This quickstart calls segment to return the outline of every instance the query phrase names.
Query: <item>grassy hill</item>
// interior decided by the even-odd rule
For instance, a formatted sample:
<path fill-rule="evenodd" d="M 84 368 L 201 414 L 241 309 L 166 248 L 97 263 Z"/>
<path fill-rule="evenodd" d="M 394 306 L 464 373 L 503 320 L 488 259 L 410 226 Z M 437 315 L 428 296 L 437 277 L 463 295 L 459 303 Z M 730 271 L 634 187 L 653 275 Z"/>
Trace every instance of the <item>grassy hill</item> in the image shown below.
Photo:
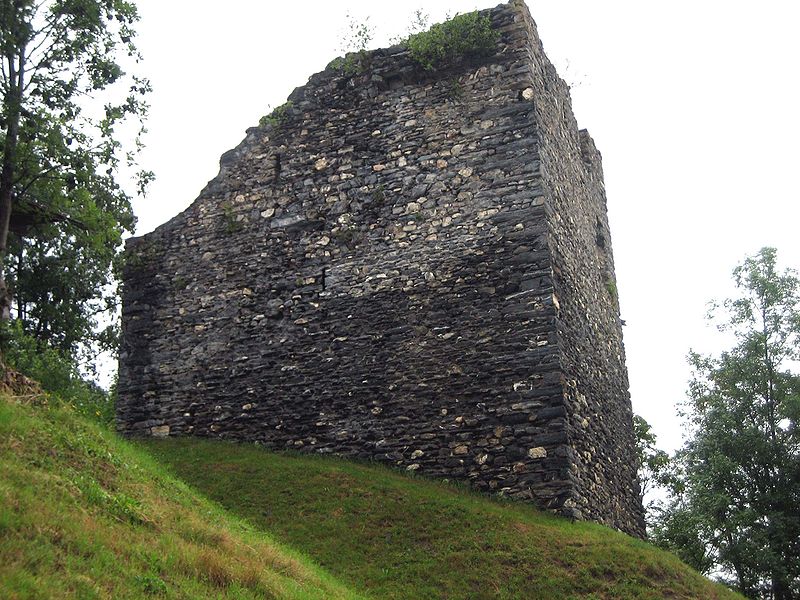
<path fill-rule="evenodd" d="M 306 559 L 229 514 L 168 474 L 146 454 L 66 408 L 53 407 L 39 401 L 21 403 L 0 396 L 0 597 L 4 600 L 35 598 L 189 598 L 276 598 L 319 599 L 359 597 Z"/>
<path fill-rule="evenodd" d="M 331 458 L 274 454 L 255 446 L 196 439 L 168 439 L 142 443 L 181 478 L 240 517 L 308 555 L 347 584 L 376 598 L 518 599 L 735 598 L 740 597 L 700 576 L 672 555 L 599 525 L 571 522 L 542 513 L 528 505 L 492 499 L 450 485 L 409 477 L 380 467 L 356 464 Z"/>
<path fill-rule="evenodd" d="M 448 485 L 405 476 L 383 468 L 318 457 L 279 455 L 253 446 L 192 439 L 150 441 L 131 444 L 64 407 L 0 396 L 0 599 L 45 598 L 343 598 L 547 598 L 732 598 L 739 597 L 697 575 L 672 555 L 600 526 L 554 518 L 526 505 L 492 499 Z"/>

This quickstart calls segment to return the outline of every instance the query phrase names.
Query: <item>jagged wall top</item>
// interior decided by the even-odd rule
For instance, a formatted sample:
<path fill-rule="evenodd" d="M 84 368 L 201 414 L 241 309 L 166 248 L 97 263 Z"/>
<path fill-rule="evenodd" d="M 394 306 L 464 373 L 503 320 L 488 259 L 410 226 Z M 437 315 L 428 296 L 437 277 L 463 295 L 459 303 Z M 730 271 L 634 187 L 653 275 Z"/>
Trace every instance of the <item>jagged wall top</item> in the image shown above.
<path fill-rule="evenodd" d="M 249 148 L 264 141 L 264 136 L 280 135 L 280 129 L 290 129 L 293 121 L 302 117 L 303 112 L 319 108 L 318 98 L 329 95 L 331 89 L 349 88 L 362 96 L 373 98 L 386 89 L 445 79 L 461 73 L 466 69 L 490 65 L 513 46 L 515 41 L 504 34 L 497 41 L 496 54 L 475 57 L 440 68 L 426 70 L 414 62 L 408 49 L 402 44 L 355 53 L 359 71 L 351 72 L 335 66 L 344 56 L 330 61 L 324 70 L 311 75 L 305 85 L 297 87 L 289 94 L 285 108 L 278 124 L 261 117 L 259 124 L 247 129 L 245 137 L 239 144 L 221 155 L 219 172 L 200 193 L 195 203 L 215 192 L 223 181 L 230 167 L 246 154 Z M 524 0 L 510 0 L 493 8 L 476 11 L 481 15 L 491 18 L 495 30 L 516 24 L 517 32 L 524 31 L 525 42 L 531 46 L 530 58 L 537 57 L 535 67 L 542 71 L 541 79 L 550 81 L 563 89 L 569 102 L 568 88 L 546 56 L 534 22 Z M 182 212 L 161 225 L 158 229 L 183 224 Z M 135 245 L 146 235 L 129 238 L 130 244 Z M 565 108 L 571 114 L 569 103 Z"/>

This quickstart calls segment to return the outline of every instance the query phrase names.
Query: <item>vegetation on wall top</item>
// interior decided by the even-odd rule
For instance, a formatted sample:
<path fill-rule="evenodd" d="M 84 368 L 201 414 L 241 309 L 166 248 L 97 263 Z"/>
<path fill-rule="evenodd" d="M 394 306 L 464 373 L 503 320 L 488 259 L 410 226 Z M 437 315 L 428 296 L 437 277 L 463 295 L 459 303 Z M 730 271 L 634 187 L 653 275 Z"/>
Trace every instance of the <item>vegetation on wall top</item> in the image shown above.
<path fill-rule="evenodd" d="M 368 54 L 367 50 L 374 36 L 375 28 L 369 22 L 369 17 L 363 21 L 358 20 L 348 13 L 346 30 L 342 35 L 340 41 L 340 51 L 344 55 L 336 58 L 327 65 L 326 69 L 333 69 L 339 71 L 346 76 L 360 75 L 367 67 L 368 61 Z"/>
<path fill-rule="evenodd" d="M 262 117 L 259 121 L 259 126 L 264 127 L 268 125 L 275 127 L 281 126 L 286 119 L 290 110 L 293 106 L 293 101 L 287 101 L 287 102 L 273 109 L 269 114 Z"/>
<path fill-rule="evenodd" d="M 451 66 L 464 59 L 488 56 L 495 52 L 499 34 L 492 26 L 490 17 L 473 12 L 455 16 L 451 19 L 433 26 L 428 30 L 411 35 L 403 43 L 409 49 L 412 59 L 426 70 L 437 70 Z"/>
<path fill-rule="evenodd" d="M 492 26 L 490 18 L 475 11 L 455 16 L 441 23 L 428 27 L 428 16 L 418 9 L 414 20 L 410 25 L 405 38 L 394 38 L 393 41 L 406 47 L 410 52 L 412 59 L 426 70 L 431 71 L 447 68 L 467 59 L 488 56 L 495 52 L 499 34 Z M 365 70 L 368 59 L 367 49 L 374 35 L 374 28 L 366 22 L 360 22 L 348 15 L 349 23 L 347 30 L 342 39 L 341 49 L 345 55 L 330 62 L 326 68 L 333 68 L 348 76 L 360 74 Z"/>

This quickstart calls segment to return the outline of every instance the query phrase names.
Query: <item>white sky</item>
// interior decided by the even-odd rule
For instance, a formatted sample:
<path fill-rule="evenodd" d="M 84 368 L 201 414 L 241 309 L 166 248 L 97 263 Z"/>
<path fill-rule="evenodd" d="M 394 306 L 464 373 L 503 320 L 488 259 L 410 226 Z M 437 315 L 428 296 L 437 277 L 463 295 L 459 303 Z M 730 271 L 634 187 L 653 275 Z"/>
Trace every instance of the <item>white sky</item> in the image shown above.
<path fill-rule="evenodd" d="M 776 246 L 784 266 L 800 266 L 798 175 L 800 171 L 800 81 L 798 76 L 800 1 L 674 0 L 667 2 L 632 0 L 528 0 L 547 53 L 573 88 L 574 111 L 581 127 L 588 128 L 603 155 L 614 251 L 634 409 L 653 425 L 662 446 L 673 448 L 681 444 L 681 422 L 675 415 L 675 404 L 684 398 L 689 372 L 685 357 L 690 347 L 707 352 L 724 347 L 715 330 L 704 321 L 707 301 L 731 295 L 730 271 L 743 257 L 766 245 Z M 245 137 L 243 132 L 338 54 L 347 26 L 346 12 L 378 27 L 373 47 L 386 46 L 389 37 L 404 33 L 415 9 L 423 5 L 434 23 L 449 14 L 492 6 L 471 1 L 382 2 L 306 0 L 302 2 L 140 0 L 139 45 L 146 59 L 139 70 L 154 83 L 143 164 L 158 176 L 147 198 L 134 202 L 139 221 L 138 234 L 146 233 L 187 207 L 218 170 L 218 157 Z"/>

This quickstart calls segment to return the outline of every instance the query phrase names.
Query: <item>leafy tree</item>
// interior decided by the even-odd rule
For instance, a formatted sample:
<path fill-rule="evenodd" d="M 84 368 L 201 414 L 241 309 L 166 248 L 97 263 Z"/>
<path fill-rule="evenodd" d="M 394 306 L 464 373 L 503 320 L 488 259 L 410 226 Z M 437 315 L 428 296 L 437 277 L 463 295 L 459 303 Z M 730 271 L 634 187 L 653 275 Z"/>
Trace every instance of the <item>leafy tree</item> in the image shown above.
<path fill-rule="evenodd" d="M 101 313 L 114 313 L 113 270 L 124 231 L 133 231 L 134 221 L 129 196 L 117 182 L 121 166 L 133 166 L 147 106 L 143 99 L 150 89 L 147 80 L 125 75 L 123 65 L 133 65 L 139 60 L 133 27 L 139 16 L 134 4 L 125 0 L 0 0 L 0 89 L 3 98 L 0 108 L 0 140 L 2 147 L 0 179 L 0 314 L 7 321 L 12 309 L 11 288 L 17 293 L 16 313 L 28 331 L 50 345 L 72 353 L 83 342 L 109 340 L 95 334 Z M 135 136 L 134 148 L 126 153 L 121 142 L 128 132 Z M 126 131 L 122 124 L 131 118 L 137 122 L 136 133 Z M 153 175 L 140 171 L 139 182 L 143 187 Z"/>
<path fill-rule="evenodd" d="M 714 570 L 717 564 L 708 540 L 710 536 L 708 525 L 701 515 L 695 510 L 690 501 L 692 496 L 687 488 L 688 483 L 685 458 L 685 450 L 681 449 L 669 459 L 656 484 L 660 492 L 668 498 L 657 498 L 649 502 L 645 507 L 648 534 L 652 542 L 675 553 L 685 562 L 700 572 L 708 574 Z"/>
<path fill-rule="evenodd" d="M 642 417 L 634 414 L 634 431 L 636 439 L 637 454 L 639 459 L 639 476 L 642 499 L 656 486 L 663 485 L 668 482 L 669 475 L 670 459 L 668 453 L 656 447 L 657 439 L 649 423 Z"/>
<path fill-rule="evenodd" d="M 734 270 L 734 279 L 740 294 L 715 307 L 712 314 L 722 314 L 720 328 L 735 335 L 735 347 L 714 357 L 691 353 L 690 359 L 694 372 L 685 413 L 693 433 L 677 458 L 680 464 L 671 502 L 662 508 L 653 537 L 658 543 L 675 549 L 697 567 L 727 574 L 738 589 L 748 597 L 784 600 L 800 597 L 800 432 L 797 425 L 800 414 L 800 377 L 795 370 L 800 356 L 800 281 L 794 270 L 778 271 L 775 250 L 766 247 Z"/>
<path fill-rule="evenodd" d="M 634 430 L 639 461 L 639 475 L 648 533 L 658 544 L 674 551 L 688 564 L 701 572 L 707 572 L 714 566 L 709 556 L 705 545 L 698 535 L 702 525 L 685 505 L 685 473 L 680 452 L 673 458 L 666 452 L 657 447 L 657 439 L 649 423 L 639 415 L 634 415 Z M 671 494 L 671 502 L 665 503 L 663 497 L 667 494 Z"/>

